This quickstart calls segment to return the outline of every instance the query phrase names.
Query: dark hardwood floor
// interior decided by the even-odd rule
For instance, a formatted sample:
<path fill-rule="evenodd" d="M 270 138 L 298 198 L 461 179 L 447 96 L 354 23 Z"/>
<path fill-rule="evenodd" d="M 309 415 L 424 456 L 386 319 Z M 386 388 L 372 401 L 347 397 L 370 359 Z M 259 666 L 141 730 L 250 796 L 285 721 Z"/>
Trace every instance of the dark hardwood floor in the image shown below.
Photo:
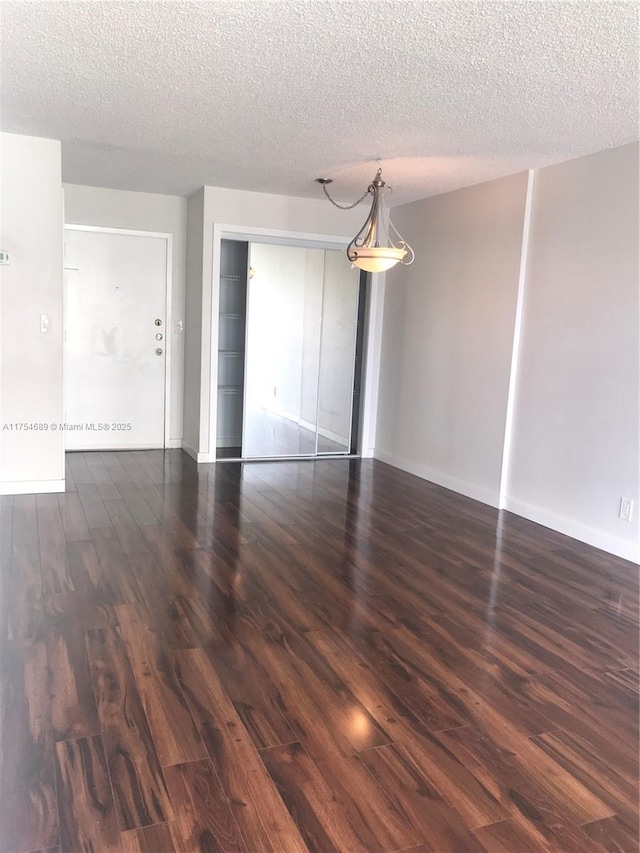
<path fill-rule="evenodd" d="M 638 851 L 638 574 L 635 566 L 511 515 L 498 512 L 378 462 L 337 460 L 197 466 L 181 451 L 69 454 L 67 494 L 0 498 L 1 600 L 0 850 L 4 853 L 242 851 L 246 853 L 486 851 L 516 853 Z"/>

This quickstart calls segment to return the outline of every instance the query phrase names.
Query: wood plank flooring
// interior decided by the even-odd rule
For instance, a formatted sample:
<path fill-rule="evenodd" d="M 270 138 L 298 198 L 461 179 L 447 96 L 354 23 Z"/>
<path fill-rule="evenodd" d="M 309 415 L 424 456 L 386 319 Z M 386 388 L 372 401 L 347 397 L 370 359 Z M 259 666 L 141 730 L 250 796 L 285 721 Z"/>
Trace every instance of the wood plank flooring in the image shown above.
<path fill-rule="evenodd" d="M 638 853 L 638 572 L 635 566 L 504 512 L 499 512 L 370 459 L 196 466 L 183 452 L 69 453 L 66 494 L 0 498 L 0 853 L 104 853 L 214 853 L 356 853 L 500 851 L 504 853 Z"/>

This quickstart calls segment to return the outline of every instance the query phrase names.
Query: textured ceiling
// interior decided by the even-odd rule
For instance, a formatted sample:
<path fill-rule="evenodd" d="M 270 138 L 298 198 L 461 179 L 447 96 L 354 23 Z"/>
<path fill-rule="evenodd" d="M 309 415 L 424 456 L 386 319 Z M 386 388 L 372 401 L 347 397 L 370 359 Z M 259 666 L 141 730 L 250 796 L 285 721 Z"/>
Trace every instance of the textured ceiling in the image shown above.
<path fill-rule="evenodd" d="M 638 4 L 634 2 L 436 2 L 404 0 L 216 0 L 205 2 L 1 2 L 2 130 L 63 139 L 63 175 L 67 182 L 187 195 L 203 184 L 317 197 L 316 175 L 333 176 L 335 195 L 346 200 L 363 190 L 379 157 L 385 161 L 385 179 L 394 186 L 393 203 L 407 201 L 629 142 L 638 136 Z"/>

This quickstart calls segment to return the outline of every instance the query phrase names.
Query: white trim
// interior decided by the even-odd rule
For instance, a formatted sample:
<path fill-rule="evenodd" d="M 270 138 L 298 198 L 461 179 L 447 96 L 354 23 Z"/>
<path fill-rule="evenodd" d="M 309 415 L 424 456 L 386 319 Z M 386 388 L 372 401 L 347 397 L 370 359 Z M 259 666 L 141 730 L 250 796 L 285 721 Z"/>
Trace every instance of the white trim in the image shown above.
<path fill-rule="evenodd" d="M 121 228 L 102 226 L 93 226 L 71 223 L 65 223 L 63 228 L 72 230 L 81 231 L 97 232 L 117 234 L 124 234 L 132 236 L 153 237 L 171 238 L 173 235 L 167 232 L 159 232 Z"/>
<path fill-rule="evenodd" d="M 516 302 L 509 382 L 507 401 L 501 470 L 499 504 L 500 508 L 505 508 L 508 497 L 509 476 L 517 390 L 517 383 L 524 309 L 526 280 L 534 184 L 535 170 L 529 169 L 528 175 L 525 204 L 519 273 Z"/>
<path fill-rule="evenodd" d="M 24 495 L 65 492 L 65 479 L 57 480 L 25 481 L 6 481 L 0 482 L 0 495 Z"/>
<path fill-rule="evenodd" d="M 499 493 L 482 486 L 452 477 L 439 471 L 431 469 L 421 463 L 417 463 L 399 456 L 375 449 L 373 454 L 374 458 L 443 487 L 481 502 L 498 509 Z"/>
<path fill-rule="evenodd" d="M 326 428 L 318 426 L 301 418 L 297 418 L 296 421 L 302 427 L 316 433 L 317 435 L 335 442 L 336 444 L 346 445 L 345 437 Z M 350 448 L 346 447 L 345 453 L 350 453 Z M 338 454 L 342 451 L 336 451 Z"/>
<path fill-rule="evenodd" d="M 166 240 L 166 267 L 164 348 L 165 354 L 164 367 L 165 371 L 164 384 L 164 396 L 163 443 L 160 448 L 181 447 L 181 439 L 171 439 L 171 380 L 173 323 L 172 308 L 173 270 L 173 237 L 172 233 L 148 231 L 100 226 L 93 226 L 64 223 L 64 230 L 82 231 L 134 236 L 157 238 Z M 63 395 L 66 383 L 65 344 L 65 332 L 63 328 Z M 66 298 L 66 275 L 63 280 L 63 308 L 64 326 L 66 330 L 65 302 Z M 139 447 L 127 448 L 123 447 L 105 448 L 101 449 L 121 450 L 136 449 L 159 449 L 155 446 Z M 77 448 L 77 450 L 89 452 L 102 448 Z M 66 440 L 64 447 L 66 453 Z"/>
<path fill-rule="evenodd" d="M 317 234 L 317 233 L 274 229 L 250 226 L 214 224 L 214 228 L 220 231 L 223 239 L 238 240 L 248 242 L 266 242 L 274 244 L 297 246 L 301 248 L 325 248 L 341 250 L 346 248 L 349 239 L 342 236 Z"/>
<path fill-rule="evenodd" d="M 203 368 L 201 378 L 201 400 L 208 400 L 209 424 L 205 433 L 207 437 L 207 452 L 199 455 L 206 455 L 208 461 L 215 456 L 217 424 L 217 394 L 213 392 L 213 383 L 218 371 L 218 321 L 220 293 L 220 259 L 222 239 L 233 239 L 249 242 L 270 242 L 309 248 L 345 249 L 348 241 L 344 236 L 328 235 L 314 233 L 215 223 L 213 227 L 211 270 L 211 305 L 207 305 L 207 294 L 203 292 L 202 333 L 202 344 Z M 204 357 L 208 341 L 210 349 L 208 360 L 204 363 Z M 200 439 L 202 439 L 202 420 L 201 425 Z"/>
<path fill-rule="evenodd" d="M 284 410 L 263 407 L 264 411 L 277 415 L 317 435 L 328 439 L 340 444 L 346 444 L 345 437 L 306 420 L 300 416 L 294 414 Z M 344 453 L 350 453 L 347 449 Z M 342 451 L 336 451 L 339 455 Z"/>
<path fill-rule="evenodd" d="M 164 444 L 148 444 L 130 444 L 125 446 L 117 445 L 106 445 L 104 444 L 90 448 L 76 447 L 69 450 L 66 452 L 73 453 L 113 452 L 123 451 L 121 452 L 148 450 L 163 450 L 167 449 Z"/>
<path fill-rule="evenodd" d="M 172 438 L 165 441 L 165 449 L 182 449 L 182 438 Z"/>
<path fill-rule="evenodd" d="M 361 381 L 360 404 L 360 420 L 358 442 L 358 449 L 362 458 L 374 458 L 375 449 L 379 392 L 384 309 L 386 282 L 385 273 L 369 274 L 368 280 L 367 307 Z"/>
<path fill-rule="evenodd" d="M 540 507 L 506 496 L 504 509 L 538 524 L 634 563 L 640 562 L 640 548 L 638 544 L 574 520 L 563 517 Z"/>
<path fill-rule="evenodd" d="M 209 453 L 198 452 L 188 445 L 186 442 L 182 441 L 181 446 L 182 450 L 199 464 L 204 463 L 212 463 L 216 462 L 216 459 L 211 457 Z"/>
<path fill-rule="evenodd" d="M 61 272 L 62 278 L 61 321 L 61 352 L 62 380 L 60 422 L 66 421 L 66 362 L 67 358 L 66 343 L 66 312 L 67 290 L 66 249 L 65 221 L 66 217 L 66 199 L 65 190 L 63 187 L 62 192 L 62 227 L 61 231 L 62 247 L 62 268 Z M 60 472 L 63 479 L 66 475 L 66 432 L 62 430 L 61 439 L 61 463 Z"/>
<path fill-rule="evenodd" d="M 310 462 L 314 463 L 325 460 L 333 460 L 356 459 L 361 458 L 356 454 L 339 454 L 322 453 L 318 456 L 310 455 L 289 455 L 242 458 L 244 457 L 224 458 L 215 460 L 221 464 L 235 462 L 240 462 L 245 464 L 281 461 Z"/>
<path fill-rule="evenodd" d="M 252 263 L 252 245 L 248 242 L 246 256 L 246 268 L 245 272 L 246 278 L 245 307 L 244 335 L 243 370 L 242 393 L 242 415 L 240 427 L 241 434 L 239 442 L 234 445 L 230 445 L 223 439 L 220 446 L 224 447 L 235 446 L 241 447 L 241 455 L 248 444 L 247 439 L 249 424 L 247 415 L 246 402 L 250 361 L 254 343 L 249 332 L 253 316 L 251 308 L 252 304 L 253 278 L 250 274 Z M 215 445 L 211 445 L 217 455 L 218 444 L 217 429 Z M 219 371 L 219 362 L 216 370 Z"/>
<path fill-rule="evenodd" d="M 166 250 L 166 283 L 165 306 L 165 331 L 164 335 L 165 351 L 165 385 L 164 408 L 164 446 L 169 447 L 171 431 L 171 386 L 172 364 L 173 324 L 172 311 L 173 261 L 173 234 L 166 234 L 167 243 Z"/>
<path fill-rule="evenodd" d="M 640 548 L 639 544 L 553 513 L 539 507 L 507 496 L 502 509 L 611 554 L 634 563 L 640 562 Z M 441 486 L 496 508 L 501 500 L 499 495 L 486 488 L 454 478 L 420 464 L 376 449 L 374 456 L 379 460 Z"/>
<path fill-rule="evenodd" d="M 181 446 L 182 450 L 193 459 L 197 462 L 198 453 L 184 441 L 182 441 Z"/>
<path fill-rule="evenodd" d="M 201 396 L 199 442 L 201 447 L 203 443 L 203 416 L 205 409 L 202 400 L 208 400 L 209 423 L 206 431 L 207 451 L 215 453 L 217 444 L 217 415 L 218 397 L 217 388 L 219 333 L 221 244 L 223 227 L 214 223 L 213 228 L 210 286 L 211 300 L 208 314 L 206 310 L 205 296 L 203 292 L 202 305 L 201 369 Z M 210 350 L 207 362 L 208 373 L 203 369 L 207 341 L 209 342 Z M 207 321 L 209 325 L 208 331 L 204 328 Z M 203 291 L 206 284 L 203 280 Z M 245 353 L 245 369 L 246 367 L 246 351 Z M 206 279 L 203 271 L 203 279 Z M 212 388 L 215 382 L 216 388 Z M 245 315 L 245 325 L 247 320 Z"/>
<path fill-rule="evenodd" d="M 285 412 L 275 412 L 294 422 L 299 426 L 311 432 L 321 434 L 327 438 L 331 438 L 333 436 L 326 434 L 328 431 L 309 421 L 308 421 L 300 416 L 295 416 Z"/>

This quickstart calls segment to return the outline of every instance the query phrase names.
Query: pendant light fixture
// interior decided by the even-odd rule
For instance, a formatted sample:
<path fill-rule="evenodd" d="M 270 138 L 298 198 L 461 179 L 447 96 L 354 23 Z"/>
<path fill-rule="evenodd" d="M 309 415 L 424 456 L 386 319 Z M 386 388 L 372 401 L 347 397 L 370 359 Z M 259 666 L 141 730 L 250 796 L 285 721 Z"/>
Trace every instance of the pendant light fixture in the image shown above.
<path fill-rule="evenodd" d="M 320 184 L 327 199 L 336 207 L 345 210 L 354 208 L 371 195 L 372 199 L 370 212 L 364 224 L 349 244 L 346 251 L 347 256 L 354 266 L 369 272 L 381 272 L 389 269 L 399 262 L 406 266 L 413 262 L 415 255 L 411 247 L 401 236 L 391 221 L 388 208 L 384 199 L 385 190 L 389 188 L 382 179 L 382 168 L 379 168 L 375 177 L 361 198 L 350 205 L 340 205 L 331 198 L 326 186 L 331 183 L 333 179 L 319 178 L 315 180 Z M 398 243 L 394 242 L 391 236 L 391 232 L 395 233 Z"/>

